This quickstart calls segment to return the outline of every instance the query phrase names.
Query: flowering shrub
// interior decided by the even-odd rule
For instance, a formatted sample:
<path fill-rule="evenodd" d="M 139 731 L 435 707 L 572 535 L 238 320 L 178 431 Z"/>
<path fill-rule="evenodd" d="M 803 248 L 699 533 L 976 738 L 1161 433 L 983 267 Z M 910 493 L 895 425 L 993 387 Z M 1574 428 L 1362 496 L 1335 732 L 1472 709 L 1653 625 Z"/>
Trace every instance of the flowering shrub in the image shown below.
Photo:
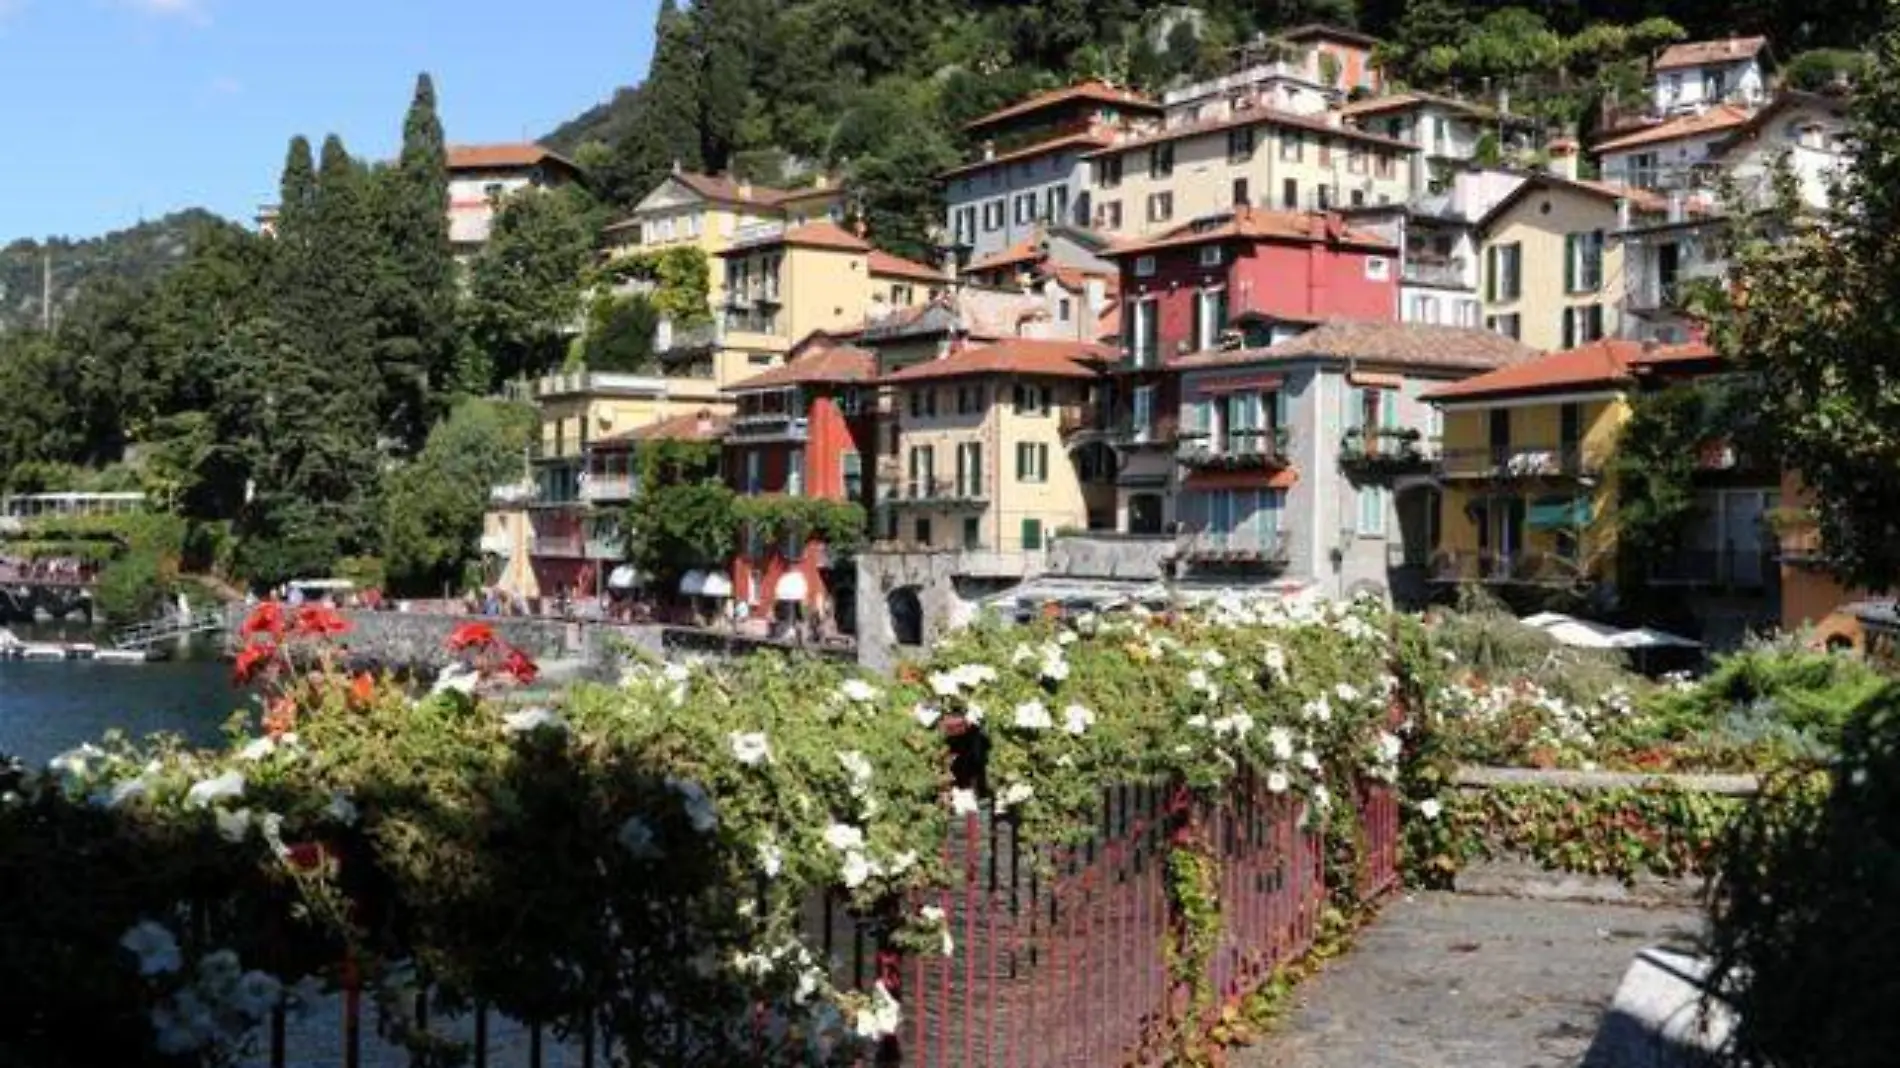
<path fill-rule="evenodd" d="M 942 857 L 950 821 L 976 811 L 1014 823 L 1021 841 L 1049 845 L 1082 840 L 1107 786 L 1167 783 L 1178 798 L 1168 867 L 1179 923 L 1169 966 L 1201 1007 L 1218 911 L 1218 856 L 1193 825 L 1193 798 L 1212 798 L 1243 772 L 1290 800 L 1327 840 L 1336 906 L 1356 906 L 1357 788 L 1367 781 L 1397 782 L 1416 719 L 1405 704 L 1428 687 L 1404 669 L 1427 644 L 1414 623 L 1367 604 L 1223 601 L 1182 615 L 1134 613 L 1014 627 L 984 624 L 957 635 L 896 680 L 872 679 L 827 663 L 763 656 L 719 664 L 635 664 L 615 686 L 582 685 L 540 705 L 513 692 L 534 666 L 477 624 L 450 639 L 459 663 L 420 696 L 373 676 L 345 674 L 323 648 L 337 632 L 327 616 L 261 612 L 239 670 L 271 687 L 266 731 L 215 753 L 113 746 L 71 754 L 23 782 L 0 818 L 0 837 L 49 859 L 77 840 L 117 843 L 116 867 L 157 866 L 167 879 L 121 883 L 73 859 L 18 904 L 26 915 L 67 895 L 114 897 L 97 921 L 70 919 L 97 947 L 84 999 L 117 1012 L 113 1052 L 137 1049 L 211 1062 L 242 1046 L 259 1004 L 310 975 L 333 984 L 346 957 L 370 981 L 428 982 L 451 1002 L 480 1001 L 527 1023 L 600 1026 L 633 1064 L 840 1063 L 873 1054 L 904 1019 L 895 953 L 955 953 L 944 913 L 919 892 L 949 885 Z M 871 975 L 858 977 L 811 932 L 811 907 L 828 894 L 850 910 L 874 949 Z M 61 956 L 54 942 L 6 963 L 26 975 Z M 421 1049 L 445 1045 L 412 1018 L 400 1037 Z M 1181 1028 L 1167 1042 L 1188 1053 L 1199 1029 Z"/>

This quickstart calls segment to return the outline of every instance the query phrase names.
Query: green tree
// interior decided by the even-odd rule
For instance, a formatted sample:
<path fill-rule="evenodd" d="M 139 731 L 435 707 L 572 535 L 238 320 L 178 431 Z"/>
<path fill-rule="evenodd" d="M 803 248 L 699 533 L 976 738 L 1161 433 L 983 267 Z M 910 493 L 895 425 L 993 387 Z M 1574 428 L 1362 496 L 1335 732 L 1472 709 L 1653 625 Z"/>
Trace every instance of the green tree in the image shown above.
<path fill-rule="evenodd" d="M 79 450 L 72 400 L 66 387 L 70 379 L 61 350 L 51 337 L 35 332 L 0 334 L 0 461 L 8 475 L 21 465 L 35 461 L 65 460 Z"/>
<path fill-rule="evenodd" d="M 531 407 L 477 398 L 458 402 L 445 420 L 435 426 L 418 457 L 392 474 L 384 501 L 382 546 L 392 590 L 418 593 L 438 591 L 444 583 L 459 583 L 468 564 L 474 560 L 491 486 L 518 479 L 536 417 Z"/>
<path fill-rule="evenodd" d="M 581 350 L 583 363 L 589 370 L 606 371 L 646 372 L 653 369 L 656 361 L 654 341 L 659 316 L 652 302 L 645 296 L 636 294 L 625 297 L 605 300 L 596 306 L 590 328 Z"/>
<path fill-rule="evenodd" d="M 557 368 L 582 307 L 594 250 L 593 232 L 588 225 L 587 206 L 565 190 L 551 193 L 529 189 L 508 198 L 495 218 L 489 241 L 470 266 L 466 317 L 471 334 L 489 366 L 488 385 Z"/>
<path fill-rule="evenodd" d="M 847 181 L 858 214 L 876 244 L 894 253 L 928 261 L 936 256 L 929 233 L 941 222 L 935 191 L 935 176 L 955 163 L 959 156 L 943 132 L 943 123 L 928 89 L 892 79 L 863 94 L 852 109 L 840 119 L 831 154 L 847 167 Z"/>
<path fill-rule="evenodd" d="M 1832 565 L 1847 582 L 1878 590 L 1900 585 L 1900 432 L 1900 302 L 1886 297 L 1900 291 L 1900 261 L 1893 235 L 1900 230 L 1900 29 L 1880 34 L 1873 47 L 1873 70 L 1851 102 L 1849 143 L 1857 147 L 1827 209 L 1815 218 L 1800 210 L 1796 182 L 1785 170 L 1778 178 L 1778 209 L 1765 215 L 1742 215 L 1732 262 L 1731 300 L 1715 320 L 1718 351 L 1760 377 L 1763 421 L 1781 459 L 1815 492 L 1820 531 Z"/>
<path fill-rule="evenodd" d="M 646 79 L 628 105 L 633 118 L 614 147 L 610 166 L 602 177 L 608 199 L 625 207 L 638 202 L 675 167 L 691 170 L 703 169 L 701 78 L 691 17 L 679 11 L 675 0 L 662 0 L 657 19 L 654 56 Z"/>
<path fill-rule="evenodd" d="M 379 411 L 384 429 L 407 449 L 419 449 L 446 396 L 462 390 L 479 390 L 485 384 L 470 381 L 456 327 L 458 293 L 455 262 L 448 229 L 447 154 L 432 78 L 420 74 L 404 125 L 402 150 L 396 165 L 381 172 L 379 184 L 383 248 L 378 275 L 377 353 L 382 402 Z"/>

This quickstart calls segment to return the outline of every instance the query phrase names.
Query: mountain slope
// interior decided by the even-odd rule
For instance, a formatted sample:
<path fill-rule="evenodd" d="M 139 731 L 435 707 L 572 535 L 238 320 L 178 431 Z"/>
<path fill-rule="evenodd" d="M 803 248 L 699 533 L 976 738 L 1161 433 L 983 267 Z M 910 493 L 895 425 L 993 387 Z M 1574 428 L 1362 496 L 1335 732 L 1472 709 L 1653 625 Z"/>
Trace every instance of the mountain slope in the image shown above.
<path fill-rule="evenodd" d="M 188 209 L 98 237 L 83 239 L 55 238 L 42 242 L 19 240 L 0 250 L 0 333 L 39 325 L 42 318 L 43 272 L 49 257 L 51 265 L 51 310 L 55 319 L 89 286 L 110 279 L 141 285 L 157 278 L 183 260 L 189 251 L 191 234 L 205 225 L 231 225 L 219 217 L 202 209 Z"/>

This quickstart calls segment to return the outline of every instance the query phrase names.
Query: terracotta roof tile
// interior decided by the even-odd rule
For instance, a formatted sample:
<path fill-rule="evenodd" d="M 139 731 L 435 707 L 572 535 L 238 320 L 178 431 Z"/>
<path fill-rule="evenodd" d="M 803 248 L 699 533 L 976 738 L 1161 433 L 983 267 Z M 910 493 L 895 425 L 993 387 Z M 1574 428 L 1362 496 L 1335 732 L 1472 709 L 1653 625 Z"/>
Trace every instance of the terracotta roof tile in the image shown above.
<path fill-rule="evenodd" d="M 854 252 L 868 252 L 873 249 L 869 242 L 827 219 L 812 222 L 740 244 L 735 244 L 719 252 L 722 257 L 742 255 L 759 249 L 782 245 L 840 250 Z"/>
<path fill-rule="evenodd" d="M 876 377 L 876 357 L 869 351 L 850 345 L 820 340 L 812 344 L 809 351 L 784 364 L 724 388 L 723 392 L 737 393 L 810 384 L 850 384 L 870 381 Z"/>
<path fill-rule="evenodd" d="M 1765 106 L 1758 110 L 1748 121 L 1730 131 L 1723 139 L 1711 147 L 1711 155 L 1723 155 L 1759 136 L 1762 130 L 1779 115 L 1795 108 L 1809 107 L 1826 112 L 1837 119 L 1845 117 L 1847 102 L 1843 97 L 1803 91 L 1783 89 Z"/>
<path fill-rule="evenodd" d="M 942 358 L 924 361 L 883 376 L 882 382 L 896 384 L 982 375 L 1008 374 L 1038 377 L 1092 378 L 1099 374 L 1102 365 L 1118 357 L 1117 349 L 1104 345 L 1072 341 L 1008 338 L 985 345 L 962 348 Z"/>
<path fill-rule="evenodd" d="M 450 171 L 520 168 L 537 166 L 546 160 L 552 159 L 568 169 L 578 170 L 577 166 L 569 160 L 536 143 L 535 142 L 475 145 L 449 145 L 446 150 L 447 166 Z"/>
<path fill-rule="evenodd" d="M 1742 61 L 1756 56 L 1767 44 L 1767 38 L 1761 36 L 1681 43 L 1666 48 L 1654 63 L 1655 71 Z"/>
<path fill-rule="evenodd" d="M 1027 158 L 1039 156 L 1069 148 L 1098 149 L 1115 143 L 1113 133 L 1104 129 L 1062 135 L 1020 147 L 986 158 L 975 160 L 941 172 L 938 178 L 948 178 L 978 171 Z"/>
<path fill-rule="evenodd" d="M 1631 340 L 1605 339 L 1579 347 L 1550 353 L 1535 360 L 1503 368 L 1430 391 L 1423 396 L 1429 400 L 1456 400 L 1562 391 L 1593 387 L 1619 387 L 1633 382 L 1632 360 L 1643 352 L 1643 343 Z"/>
<path fill-rule="evenodd" d="M 1168 362 L 1171 368 L 1193 369 L 1288 359 L 1323 357 L 1350 359 L 1378 365 L 1425 369 L 1460 370 L 1489 370 L 1525 363 L 1538 357 L 1535 350 L 1494 332 L 1454 326 L 1333 319 L 1268 348 L 1199 354 Z"/>
<path fill-rule="evenodd" d="M 1245 126 L 1274 125 L 1409 153 L 1418 151 L 1418 147 L 1409 143 L 1348 127 L 1331 125 L 1326 120 L 1265 107 L 1254 107 L 1225 116 L 1181 124 L 1138 136 L 1086 154 L 1093 158 L 1167 142 L 1216 133 Z"/>
<path fill-rule="evenodd" d="M 1033 263 L 1039 261 L 1043 254 L 1043 235 L 1039 232 L 1000 251 L 973 262 L 965 269 L 970 272 L 985 272 L 1024 263 Z"/>
<path fill-rule="evenodd" d="M 704 198 L 725 203 L 775 206 L 781 203 L 838 193 L 840 188 L 836 182 L 827 180 L 825 185 L 789 190 L 742 181 L 725 174 L 711 174 L 689 171 L 678 171 L 669 176 L 687 186 Z"/>
<path fill-rule="evenodd" d="M 721 440 L 725 435 L 731 421 L 725 416 L 712 414 L 708 409 L 698 412 L 678 415 L 598 439 L 594 443 L 594 447 L 623 443 L 665 440 L 698 441 L 702 442 Z"/>
<path fill-rule="evenodd" d="M 1084 100 L 1115 104 L 1158 113 L 1162 110 L 1161 105 L 1153 100 L 1130 90 L 1120 89 L 1098 80 L 1092 80 L 1034 95 L 966 123 L 964 129 L 974 130 L 1070 101 Z"/>
<path fill-rule="evenodd" d="M 1372 97 L 1344 105 L 1336 109 L 1341 116 L 1352 117 L 1407 109 L 1420 106 L 1435 105 L 1477 116 L 1494 118 L 1499 115 L 1491 108 L 1468 101 L 1440 95 L 1416 91 L 1409 91 L 1376 97 Z"/>
<path fill-rule="evenodd" d="M 1750 114 L 1746 109 L 1734 105 L 1720 104 L 1701 113 L 1679 116 L 1646 128 L 1598 142 L 1592 149 L 1598 153 L 1622 151 L 1629 148 L 1691 137 L 1704 136 L 1740 127 L 1748 121 Z"/>
<path fill-rule="evenodd" d="M 1348 227 L 1339 217 L 1307 212 L 1287 212 L 1244 206 L 1222 215 L 1194 221 L 1154 237 L 1134 239 L 1116 244 L 1103 251 L 1103 257 L 1112 258 L 1168 248 L 1185 247 L 1221 240 L 1251 240 L 1314 243 L 1329 241 L 1339 244 L 1391 250 L 1392 243 L 1374 232 Z"/>
<path fill-rule="evenodd" d="M 935 284 L 942 284 L 948 281 L 941 270 L 874 248 L 868 254 L 868 272 L 873 275 L 905 278 Z"/>

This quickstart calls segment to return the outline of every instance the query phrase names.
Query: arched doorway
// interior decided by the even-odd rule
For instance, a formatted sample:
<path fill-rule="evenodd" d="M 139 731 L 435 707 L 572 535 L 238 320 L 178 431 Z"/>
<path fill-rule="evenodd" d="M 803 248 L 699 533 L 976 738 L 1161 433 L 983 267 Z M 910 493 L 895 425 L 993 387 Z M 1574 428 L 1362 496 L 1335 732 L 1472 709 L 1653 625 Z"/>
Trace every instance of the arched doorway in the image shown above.
<path fill-rule="evenodd" d="M 919 588 L 915 586 L 905 586 L 892 591 L 887 597 L 887 608 L 890 618 L 894 643 L 903 646 L 921 646 L 923 642 L 923 613 Z"/>

